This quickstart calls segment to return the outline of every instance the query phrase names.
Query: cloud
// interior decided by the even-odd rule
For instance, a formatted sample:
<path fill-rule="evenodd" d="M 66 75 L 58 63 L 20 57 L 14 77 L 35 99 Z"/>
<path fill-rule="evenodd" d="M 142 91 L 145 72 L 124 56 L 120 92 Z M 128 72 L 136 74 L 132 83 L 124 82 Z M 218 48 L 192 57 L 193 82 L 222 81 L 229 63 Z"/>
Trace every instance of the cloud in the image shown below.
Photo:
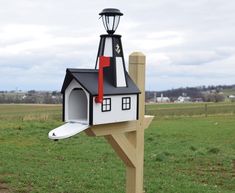
<path fill-rule="evenodd" d="M 235 28 L 234 22 L 235 12 L 235 2 L 218 0 L 210 1 L 200 0 L 196 1 L 190 0 L 161 0 L 133 1 L 115 0 L 111 2 L 107 0 L 95 1 L 65 0 L 43 0 L 39 1 L 21 0 L 1 0 L 0 17 L 5 19 L 0 20 L 0 67 L 1 71 L 0 84 L 0 90 L 18 88 L 26 90 L 30 89 L 51 90 L 60 89 L 64 78 L 65 69 L 69 67 L 88 68 L 94 68 L 99 41 L 99 35 L 105 32 L 98 14 L 104 7 L 118 7 L 124 14 L 116 33 L 122 34 L 122 41 L 127 64 L 129 54 L 136 50 L 144 52 L 147 57 L 147 76 L 146 87 L 159 90 L 184 86 L 218 84 L 234 84 L 235 80 L 235 44 L 234 40 Z"/>

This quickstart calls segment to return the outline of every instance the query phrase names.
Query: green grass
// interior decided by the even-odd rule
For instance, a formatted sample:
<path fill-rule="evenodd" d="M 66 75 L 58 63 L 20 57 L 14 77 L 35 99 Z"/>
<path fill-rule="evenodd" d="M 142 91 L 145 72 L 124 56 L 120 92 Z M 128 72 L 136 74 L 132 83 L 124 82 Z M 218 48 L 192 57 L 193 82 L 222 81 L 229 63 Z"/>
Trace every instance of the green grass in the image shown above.
<path fill-rule="evenodd" d="M 48 140 L 47 133 L 52 129 L 61 124 L 60 118 L 61 114 L 61 106 L 17 105 L 0 105 L 0 192 L 2 187 L 8 187 L 9 192 L 18 193 L 116 193 L 125 192 L 125 170 L 124 165 L 117 157 L 111 148 L 103 138 L 94 138 L 88 137 L 83 133 L 66 140 L 56 142 Z M 235 193 L 235 116 L 232 114 L 222 114 L 220 115 L 211 115 L 207 117 L 194 116 L 190 117 L 176 116 L 158 116 L 152 123 L 150 127 L 145 133 L 145 163 L 144 186 L 147 193 Z"/>
<path fill-rule="evenodd" d="M 39 104 L 41 105 L 35 104 L 17 104 L 19 105 L 11 104 L 0 104 L 0 120 L 13 120 L 17 121 L 38 120 L 45 120 L 49 119 L 56 120 L 61 119 L 61 113 L 62 107 L 61 105 L 57 105 Z"/>
<path fill-rule="evenodd" d="M 235 192 L 235 169 L 232 165 L 235 159 L 235 142 L 234 138 L 235 134 L 235 116 L 229 116 L 223 117 L 215 116 L 217 117 L 201 118 L 188 118 L 166 119 L 155 120 L 146 133 L 145 158 L 145 185 L 149 192 L 196 192 Z"/>

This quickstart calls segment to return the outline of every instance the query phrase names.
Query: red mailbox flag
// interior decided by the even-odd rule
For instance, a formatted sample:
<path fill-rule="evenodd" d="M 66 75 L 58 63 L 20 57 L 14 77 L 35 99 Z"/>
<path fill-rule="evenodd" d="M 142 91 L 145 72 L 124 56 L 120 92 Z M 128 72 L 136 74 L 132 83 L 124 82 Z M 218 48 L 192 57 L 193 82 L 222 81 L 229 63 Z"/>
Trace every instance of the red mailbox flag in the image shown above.
<path fill-rule="evenodd" d="M 95 99 L 95 102 L 98 103 L 102 103 L 103 101 L 103 68 L 111 66 L 110 65 L 110 57 L 100 56 L 99 59 L 99 69 L 98 74 L 99 72 L 98 77 L 98 95 Z"/>

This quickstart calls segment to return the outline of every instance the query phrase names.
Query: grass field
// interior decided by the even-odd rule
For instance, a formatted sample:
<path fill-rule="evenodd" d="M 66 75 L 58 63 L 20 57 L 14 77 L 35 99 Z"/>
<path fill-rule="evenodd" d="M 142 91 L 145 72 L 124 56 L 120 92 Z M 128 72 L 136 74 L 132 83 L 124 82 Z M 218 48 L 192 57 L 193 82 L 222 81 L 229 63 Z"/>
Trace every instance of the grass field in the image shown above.
<path fill-rule="evenodd" d="M 53 128 L 61 124 L 61 106 L 47 105 L 0 105 L 0 193 L 118 193 L 125 192 L 125 172 L 123 164 L 103 138 L 90 138 L 83 133 L 66 140 L 55 142 L 47 139 L 47 133 Z M 231 104 L 208 104 L 208 110 L 214 105 L 214 110 L 205 117 L 203 113 L 198 113 L 202 104 L 172 104 L 170 105 L 147 105 L 147 112 L 157 115 L 150 127 L 145 133 L 145 165 L 144 184 L 146 193 L 235 193 L 235 107 Z M 190 109 L 187 115 L 184 109 Z"/>

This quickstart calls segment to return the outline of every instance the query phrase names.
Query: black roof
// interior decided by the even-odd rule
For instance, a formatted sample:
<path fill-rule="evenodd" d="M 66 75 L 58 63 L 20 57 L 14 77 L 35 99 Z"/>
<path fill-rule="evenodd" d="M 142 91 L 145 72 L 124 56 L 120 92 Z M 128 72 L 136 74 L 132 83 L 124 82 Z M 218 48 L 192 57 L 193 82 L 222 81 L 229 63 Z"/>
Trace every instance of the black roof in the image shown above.
<path fill-rule="evenodd" d="M 72 80 L 74 79 L 89 93 L 94 96 L 98 95 L 98 70 L 92 69 L 70 69 L 70 68 L 66 70 L 66 74 L 62 88 L 61 92 L 64 93 L 65 90 Z M 128 94 L 138 94 L 141 92 L 140 91 L 136 85 L 127 73 L 126 72 L 126 77 L 127 87 L 116 87 L 111 83 L 107 77 L 104 77 L 104 95 L 109 95 Z"/>

